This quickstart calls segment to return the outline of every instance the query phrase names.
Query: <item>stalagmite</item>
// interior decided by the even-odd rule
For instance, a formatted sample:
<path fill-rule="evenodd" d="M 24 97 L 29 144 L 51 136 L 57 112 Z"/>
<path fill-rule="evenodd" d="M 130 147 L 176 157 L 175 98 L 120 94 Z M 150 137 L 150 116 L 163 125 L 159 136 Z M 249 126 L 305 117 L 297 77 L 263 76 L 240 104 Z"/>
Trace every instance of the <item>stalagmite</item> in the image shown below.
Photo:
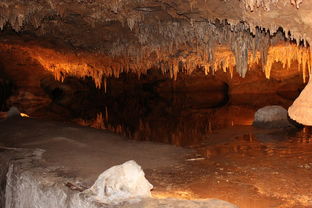
<path fill-rule="evenodd" d="M 290 118 L 291 118 L 301 124 L 309 126 L 312 126 L 312 84 L 311 77 L 309 81 L 309 82 L 299 96 L 289 108 L 288 111 Z"/>

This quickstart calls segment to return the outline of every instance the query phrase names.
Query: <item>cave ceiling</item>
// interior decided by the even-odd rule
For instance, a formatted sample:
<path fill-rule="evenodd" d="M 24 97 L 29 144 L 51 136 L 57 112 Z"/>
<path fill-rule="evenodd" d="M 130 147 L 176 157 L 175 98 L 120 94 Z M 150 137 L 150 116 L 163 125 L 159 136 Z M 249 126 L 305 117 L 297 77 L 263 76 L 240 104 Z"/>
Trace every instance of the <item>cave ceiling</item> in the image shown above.
<path fill-rule="evenodd" d="M 273 61 L 280 61 L 285 66 L 290 65 L 291 61 L 296 60 L 300 69 L 305 73 L 310 69 L 311 61 L 310 51 L 307 47 L 312 37 L 312 5 L 309 1 L 295 0 L 287 1 L 267 0 L 120 0 L 3 0 L 0 3 L 0 23 L 1 33 L 0 46 L 1 50 L 10 50 L 10 48 L 17 48 L 26 52 L 47 70 L 52 72 L 56 79 L 60 80 L 69 75 L 82 77 L 91 75 L 98 87 L 104 86 L 103 81 L 107 76 L 118 76 L 122 72 L 133 71 L 139 75 L 151 68 L 158 68 L 175 79 L 179 70 L 190 74 L 195 68 L 202 67 L 206 74 L 218 69 L 222 69 L 231 73 L 235 72 L 244 77 L 249 67 L 256 63 L 261 63 L 268 79 Z"/>

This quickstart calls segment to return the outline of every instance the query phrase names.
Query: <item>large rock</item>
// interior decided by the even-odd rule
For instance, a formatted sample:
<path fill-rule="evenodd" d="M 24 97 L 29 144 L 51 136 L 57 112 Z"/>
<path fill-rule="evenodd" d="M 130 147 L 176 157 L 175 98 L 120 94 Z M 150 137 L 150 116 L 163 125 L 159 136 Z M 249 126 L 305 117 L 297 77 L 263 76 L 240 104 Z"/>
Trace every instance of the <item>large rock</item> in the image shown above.
<path fill-rule="evenodd" d="M 96 199 L 102 202 L 112 204 L 117 204 L 121 202 L 133 199 L 142 198 L 147 198 L 152 196 L 150 191 L 153 187 L 147 180 L 143 171 L 139 165 L 135 161 L 131 160 L 120 165 L 112 167 L 101 174 L 98 178 L 95 183 L 87 192 L 90 191 L 95 195 L 96 195 Z"/>
<path fill-rule="evenodd" d="M 0 119 L 5 119 L 15 117 L 19 117 L 21 116 L 20 112 L 17 107 L 13 106 L 6 112 L 0 112 Z"/>
<path fill-rule="evenodd" d="M 10 108 L 8 112 L 7 111 L 7 116 L 8 118 L 13 117 L 20 117 L 20 112 L 18 108 L 14 106 L 13 106 L 11 107 Z"/>
<path fill-rule="evenodd" d="M 312 83 L 311 78 L 310 80 L 299 96 L 289 108 L 288 111 L 290 118 L 301 124 L 309 126 L 312 126 Z"/>
<path fill-rule="evenodd" d="M 291 125 L 288 120 L 288 114 L 287 110 L 280 106 L 276 105 L 271 105 L 273 106 L 266 106 L 257 110 L 255 114 L 254 119 L 253 125 L 258 127 L 269 128 L 280 128 L 287 127 L 291 126 Z"/>

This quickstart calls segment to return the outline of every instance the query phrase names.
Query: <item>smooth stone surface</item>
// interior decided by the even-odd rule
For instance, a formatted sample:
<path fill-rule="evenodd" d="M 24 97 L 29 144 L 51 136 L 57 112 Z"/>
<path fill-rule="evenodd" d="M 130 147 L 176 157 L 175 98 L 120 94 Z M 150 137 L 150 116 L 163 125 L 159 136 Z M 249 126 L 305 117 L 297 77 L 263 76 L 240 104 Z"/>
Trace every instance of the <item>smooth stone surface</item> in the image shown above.
<path fill-rule="evenodd" d="M 300 94 L 299 96 L 289 108 L 288 111 L 290 118 L 301 124 L 309 126 L 312 126 L 312 83 L 311 78 L 309 82 Z"/>
<path fill-rule="evenodd" d="M 285 109 L 281 106 L 275 105 L 271 105 L 273 106 L 266 106 L 257 110 L 255 114 L 254 119 L 253 125 L 257 127 L 268 128 L 277 128 L 290 127 L 291 125 L 288 120 L 288 114 L 286 109 Z"/>

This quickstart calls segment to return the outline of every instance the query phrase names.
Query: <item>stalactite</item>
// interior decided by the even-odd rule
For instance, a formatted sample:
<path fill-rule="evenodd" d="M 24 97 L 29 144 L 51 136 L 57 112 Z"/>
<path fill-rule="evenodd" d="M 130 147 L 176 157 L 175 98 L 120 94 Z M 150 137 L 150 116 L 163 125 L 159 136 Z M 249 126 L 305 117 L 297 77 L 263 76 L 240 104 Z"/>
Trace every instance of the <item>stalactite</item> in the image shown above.
<path fill-rule="evenodd" d="M 267 78 L 270 78 L 270 74 L 272 66 L 274 62 L 280 62 L 285 67 L 286 65 L 289 69 L 291 61 L 297 61 L 298 63 L 298 70 L 302 71 L 303 77 L 304 82 L 305 82 L 306 74 L 307 70 L 309 73 L 311 70 L 310 65 L 311 67 L 311 53 L 309 49 L 308 48 L 300 47 L 295 46 L 297 45 L 291 44 L 287 44 L 287 45 L 271 47 L 269 50 L 268 55 L 267 61 L 265 67 L 265 74 Z"/>
<path fill-rule="evenodd" d="M 298 61 L 299 67 L 305 77 L 306 71 L 310 70 L 311 62 L 311 57 L 309 49 L 304 47 L 299 47 L 294 44 L 279 44 L 283 41 L 284 36 L 272 38 L 269 32 L 265 32 L 260 28 L 255 29 L 252 36 L 248 25 L 241 23 L 235 26 L 229 24 L 225 22 L 194 22 L 193 27 L 190 27 L 188 22 L 174 22 L 170 21 L 159 24 L 155 29 L 155 25 L 137 24 L 135 26 L 137 41 L 127 42 L 121 39 L 117 39 L 108 53 L 97 53 L 81 52 L 79 56 L 70 52 L 59 52 L 55 50 L 37 46 L 12 44 L 0 44 L 4 48 L 16 47 L 27 52 L 31 57 L 39 62 L 45 70 L 51 71 L 57 80 L 63 81 L 66 76 L 75 76 L 83 78 L 89 76 L 93 78 L 95 85 L 99 88 L 104 87 L 106 90 L 106 81 L 107 77 L 119 77 L 120 73 L 125 72 L 133 72 L 139 76 L 146 73 L 149 68 L 159 68 L 163 74 L 169 73 L 172 79 L 176 80 L 181 69 L 185 74 L 190 74 L 197 68 L 202 68 L 206 75 L 219 69 L 229 72 L 232 77 L 235 69 L 240 76 L 244 77 L 248 69 L 252 66 L 261 62 L 267 78 L 270 78 L 271 69 L 274 62 L 281 62 L 284 68 L 289 68 L 292 62 Z"/>
<path fill-rule="evenodd" d="M 235 55 L 236 63 L 236 70 L 240 76 L 244 78 L 247 72 L 248 66 L 248 51 L 246 39 L 245 40 L 244 36 L 239 36 L 233 43 L 232 45 L 232 49 Z"/>

